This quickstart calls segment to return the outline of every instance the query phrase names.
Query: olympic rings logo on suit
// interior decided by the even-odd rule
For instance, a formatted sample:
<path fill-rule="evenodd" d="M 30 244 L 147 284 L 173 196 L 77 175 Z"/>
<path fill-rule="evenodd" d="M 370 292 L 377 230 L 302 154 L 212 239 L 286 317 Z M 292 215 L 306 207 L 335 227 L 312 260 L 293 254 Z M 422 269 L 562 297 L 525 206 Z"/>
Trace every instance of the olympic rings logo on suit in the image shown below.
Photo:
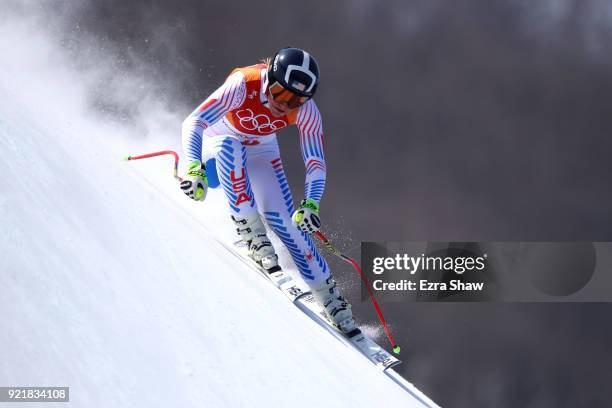
<path fill-rule="evenodd" d="M 256 131 L 260 133 L 271 133 L 286 126 L 288 122 L 278 119 L 271 121 L 267 115 L 263 114 L 254 115 L 254 112 L 250 109 L 236 111 L 236 116 L 238 117 L 240 125 L 245 129 L 249 131 Z"/>

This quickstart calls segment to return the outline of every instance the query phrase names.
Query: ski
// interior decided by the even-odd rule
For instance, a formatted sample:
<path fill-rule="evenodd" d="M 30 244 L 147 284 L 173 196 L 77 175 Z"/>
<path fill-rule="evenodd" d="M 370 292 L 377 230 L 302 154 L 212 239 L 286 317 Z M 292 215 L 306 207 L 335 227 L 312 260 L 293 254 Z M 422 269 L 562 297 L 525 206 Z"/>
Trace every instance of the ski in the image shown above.
<path fill-rule="evenodd" d="M 396 366 L 402 362 L 379 345 L 360 330 L 358 329 L 348 334 L 343 333 L 332 325 L 326 318 L 322 310 L 316 302 L 308 287 L 303 283 L 296 280 L 279 268 L 272 272 L 269 272 L 260 265 L 252 260 L 248 255 L 246 245 L 243 241 L 237 241 L 228 249 L 246 264 L 255 270 L 269 281 L 278 289 L 295 305 L 307 315 L 318 322 L 323 324 L 346 339 L 353 347 L 363 355 L 378 368 L 383 371 Z"/>

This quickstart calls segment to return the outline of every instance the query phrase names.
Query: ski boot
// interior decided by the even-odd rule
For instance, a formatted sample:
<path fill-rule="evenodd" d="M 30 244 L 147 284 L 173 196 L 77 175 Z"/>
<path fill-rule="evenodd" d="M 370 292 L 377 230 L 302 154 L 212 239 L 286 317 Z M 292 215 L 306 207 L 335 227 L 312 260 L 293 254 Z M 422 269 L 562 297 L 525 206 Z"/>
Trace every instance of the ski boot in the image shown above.
<path fill-rule="evenodd" d="M 338 290 L 336 281 L 330 276 L 319 288 L 312 288 L 312 293 L 316 301 L 322 308 L 328 320 L 335 327 L 350 338 L 360 333 L 360 331 L 355 322 L 352 315 L 351 305 L 342 297 Z"/>
<path fill-rule="evenodd" d="M 258 213 L 254 213 L 243 218 L 239 218 L 233 215 L 231 217 L 237 228 L 236 231 L 243 241 L 248 245 L 249 255 L 252 259 L 260 265 L 270 273 L 281 270 L 278 264 L 278 257 L 267 235 L 265 227 Z"/>

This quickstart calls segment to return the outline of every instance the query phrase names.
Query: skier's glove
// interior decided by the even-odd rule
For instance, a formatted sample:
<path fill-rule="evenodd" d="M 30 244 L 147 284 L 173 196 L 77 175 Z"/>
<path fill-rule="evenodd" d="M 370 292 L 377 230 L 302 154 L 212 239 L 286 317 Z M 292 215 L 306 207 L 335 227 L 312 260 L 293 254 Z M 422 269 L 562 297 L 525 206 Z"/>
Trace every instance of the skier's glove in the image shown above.
<path fill-rule="evenodd" d="M 306 199 L 303 199 L 298 210 L 295 211 L 292 215 L 292 224 L 304 233 L 311 234 L 319 230 L 321 226 L 321 222 L 318 215 L 319 209 L 319 204 L 314 200 L 310 198 Z"/>
<path fill-rule="evenodd" d="M 188 197 L 197 201 L 204 201 L 208 188 L 207 180 L 204 165 L 198 160 L 193 160 L 190 164 L 186 175 L 181 182 L 180 186 L 182 190 Z"/>

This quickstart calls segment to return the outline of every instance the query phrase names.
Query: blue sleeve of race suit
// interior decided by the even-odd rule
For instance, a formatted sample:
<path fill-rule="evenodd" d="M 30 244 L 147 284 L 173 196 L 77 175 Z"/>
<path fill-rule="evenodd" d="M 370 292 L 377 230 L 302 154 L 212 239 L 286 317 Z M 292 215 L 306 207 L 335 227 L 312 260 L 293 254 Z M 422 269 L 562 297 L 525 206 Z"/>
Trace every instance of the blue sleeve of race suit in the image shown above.
<path fill-rule="evenodd" d="M 320 203 L 324 190 L 326 179 L 326 168 L 323 141 L 322 119 L 319 111 L 313 100 L 309 100 L 306 104 L 301 107 L 298 113 L 296 123 L 300 136 L 300 146 L 303 160 L 306 168 L 305 191 L 305 198 L 311 198 Z"/>

